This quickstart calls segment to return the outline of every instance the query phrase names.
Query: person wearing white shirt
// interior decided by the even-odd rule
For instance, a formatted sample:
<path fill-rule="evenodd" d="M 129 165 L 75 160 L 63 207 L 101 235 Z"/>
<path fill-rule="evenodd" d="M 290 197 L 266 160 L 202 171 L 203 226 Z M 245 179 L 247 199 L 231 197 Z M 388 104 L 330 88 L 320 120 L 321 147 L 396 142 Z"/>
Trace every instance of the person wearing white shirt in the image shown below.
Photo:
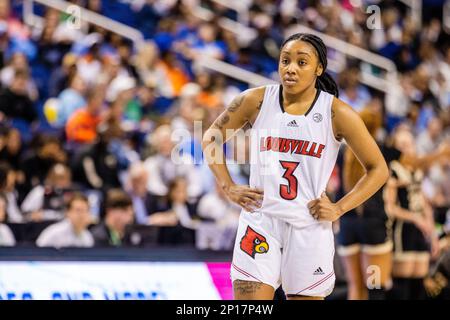
<path fill-rule="evenodd" d="M 13 234 L 10 229 L 7 225 L 2 223 L 6 220 L 6 218 L 7 198 L 4 194 L 0 193 L 0 247 L 3 246 L 14 246 L 16 242 Z"/>
<path fill-rule="evenodd" d="M 65 219 L 48 227 L 41 233 L 36 242 L 37 246 L 42 247 L 53 247 L 57 248 L 70 247 L 93 247 L 94 243 L 94 240 L 92 235 L 87 228 L 92 220 L 88 200 L 86 196 L 77 193 L 73 196 L 68 205 Z"/>

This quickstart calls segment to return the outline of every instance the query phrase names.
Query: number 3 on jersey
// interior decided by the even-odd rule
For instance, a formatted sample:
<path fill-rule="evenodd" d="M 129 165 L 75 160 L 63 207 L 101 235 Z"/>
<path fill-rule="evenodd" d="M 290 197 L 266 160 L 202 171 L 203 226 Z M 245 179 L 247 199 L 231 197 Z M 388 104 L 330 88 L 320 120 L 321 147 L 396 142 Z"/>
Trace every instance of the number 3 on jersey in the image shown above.
<path fill-rule="evenodd" d="M 288 181 L 288 185 L 280 184 L 280 195 L 283 199 L 288 200 L 293 200 L 297 197 L 298 191 L 298 181 L 294 174 L 294 172 L 297 168 L 299 164 L 298 162 L 284 161 L 279 160 L 281 165 L 285 170 L 285 174 L 284 172 L 283 177 Z"/>

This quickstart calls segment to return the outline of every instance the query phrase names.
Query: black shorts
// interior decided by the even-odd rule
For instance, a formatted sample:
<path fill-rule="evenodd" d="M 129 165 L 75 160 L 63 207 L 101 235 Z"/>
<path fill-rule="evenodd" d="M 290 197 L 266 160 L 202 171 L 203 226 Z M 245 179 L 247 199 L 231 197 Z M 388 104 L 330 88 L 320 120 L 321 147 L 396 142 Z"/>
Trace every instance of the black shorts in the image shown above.
<path fill-rule="evenodd" d="M 359 215 L 353 210 L 345 214 L 340 220 L 340 230 L 337 239 L 339 245 L 338 250 L 339 254 L 343 256 L 355 254 L 360 251 L 364 251 L 368 253 L 377 254 L 385 253 L 392 250 L 392 242 L 390 236 L 389 220 L 382 208 L 376 215 L 371 211 L 368 215 L 365 210 L 362 215 Z"/>
<path fill-rule="evenodd" d="M 412 223 L 399 220 L 396 220 L 393 225 L 394 254 L 394 259 L 399 260 L 409 259 L 415 255 L 420 254 L 427 256 L 429 255 L 430 247 L 429 243 L 421 231 Z"/>

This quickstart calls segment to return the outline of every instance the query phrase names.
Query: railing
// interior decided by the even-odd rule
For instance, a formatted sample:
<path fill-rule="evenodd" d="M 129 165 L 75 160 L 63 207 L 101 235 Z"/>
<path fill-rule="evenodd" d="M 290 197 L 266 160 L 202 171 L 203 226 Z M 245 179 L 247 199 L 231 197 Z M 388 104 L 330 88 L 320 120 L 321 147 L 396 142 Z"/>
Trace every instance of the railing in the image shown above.
<path fill-rule="evenodd" d="M 245 24 L 241 23 L 225 17 L 221 17 L 218 21 L 218 23 L 222 28 L 235 34 L 239 43 L 244 46 L 257 37 L 257 33 L 254 29 L 249 27 Z M 201 7 L 198 0 L 188 1 L 184 0 L 184 4 L 188 7 L 194 15 L 203 20 L 207 21 L 211 21 L 215 15 L 211 10 Z M 222 3 L 227 3 L 224 1 L 219 1 Z M 228 3 L 228 7 L 230 6 Z"/>
<path fill-rule="evenodd" d="M 242 24 L 244 25 L 248 25 L 249 21 L 249 4 L 251 4 L 247 1 L 238 0 L 211 0 L 209 1 L 214 2 L 237 12 L 237 21 Z"/>
<path fill-rule="evenodd" d="M 224 74 L 225 75 L 232 78 L 237 79 L 248 84 L 253 87 L 275 83 L 277 82 L 273 80 L 256 74 L 222 61 L 205 56 L 197 59 L 195 62 L 196 67 L 200 67 Z"/>
<path fill-rule="evenodd" d="M 378 90 L 389 92 L 390 85 L 397 79 L 397 71 L 394 63 L 390 60 L 341 40 L 319 32 L 305 26 L 299 25 L 287 31 L 287 36 L 295 32 L 307 32 L 315 34 L 321 37 L 328 46 L 347 56 L 353 57 L 386 71 L 385 77 L 379 77 L 363 70 L 361 71 L 360 81 L 365 84 Z M 208 57 L 202 57 L 195 60 L 195 65 L 201 67 L 221 73 L 229 77 L 239 80 L 252 86 L 258 86 L 275 82 L 273 80 L 245 70 L 219 60 Z M 79 10 L 79 20 L 87 22 L 96 25 L 116 33 L 131 40 L 138 46 L 144 42 L 142 34 L 137 30 L 128 26 L 86 9 L 77 7 Z M 61 11 L 73 13 L 70 8 L 73 8 L 73 4 L 60 0 L 25 0 L 24 7 L 24 20 L 28 25 L 38 26 L 42 24 L 42 18 L 33 14 L 33 3 L 36 2 Z M 256 31 L 241 24 L 226 18 L 222 18 L 220 22 L 225 28 L 241 35 L 246 34 L 252 38 Z M 211 19 L 213 14 L 208 10 L 198 6 L 191 8 L 197 16 L 205 20 Z M 330 61 L 329 68 L 335 72 L 340 72 L 344 66 L 345 59 Z"/>
<path fill-rule="evenodd" d="M 111 31 L 133 41 L 138 48 L 144 41 L 142 34 L 137 30 L 126 25 L 84 8 L 62 0 L 25 0 L 23 9 L 24 21 L 29 25 L 38 27 L 42 27 L 43 19 L 40 17 L 34 14 L 33 9 L 34 2 L 45 5 L 45 6 L 73 15 L 74 21 L 84 21 Z"/>
<path fill-rule="evenodd" d="M 347 56 L 352 57 L 379 68 L 386 71 L 386 75 L 383 77 L 379 77 L 371 73 L 367 72 L 362 68 L 360 77 L 360 81 L 365 84 L 376 89 L 387 93 L 393 81 L 397 81 L 397 70 L 395 64 L 390 60 L 381 56 L 364 49 L 323 33 L 302 25 L 297 25 L 286 31 L 286 37 L 298 32 L 303 32 L 315 34 L 321 38 L 327 46 Z M 329 67 L 331 71 L 338 72 L 345 68 L 345 59 L 341 61 L 330 61 Z"/>
<path fill-rule="evenodd" d="M 228 63 L 208 57 L 201 57 L 194 62 L 196 66 L 202 67 L 217 72 L 221 73 L 227 76 L 249 84 L 251 86 L 258 86 L 275 82 L 270 79 L 234 66 Z M 79 15 L 77 19 L 99 26 L 105 29 L 118 34 L 133 41 L 138 48 L 145 41 L 140 31 L 101 15 L 84 8 L 77 7 Z M 72 14 L 74 13 L 74 4 L 60 0 L 25 0 L 24 5 L 24 20 L 28 25 L 42 27 L 43 22 L 43 18 L 34 14 L 33 9 L 34 2 L 53 8 L 60 11 Z M 246 33 L 247 29 L 241 30 L 240 24 L 229 19 L 225 19 L 221 22 L 234 32 Z M 197 12 L 202 18 L 207 20 L 212 18 L 212 13 L 208 10 L 198 7 Z"/>

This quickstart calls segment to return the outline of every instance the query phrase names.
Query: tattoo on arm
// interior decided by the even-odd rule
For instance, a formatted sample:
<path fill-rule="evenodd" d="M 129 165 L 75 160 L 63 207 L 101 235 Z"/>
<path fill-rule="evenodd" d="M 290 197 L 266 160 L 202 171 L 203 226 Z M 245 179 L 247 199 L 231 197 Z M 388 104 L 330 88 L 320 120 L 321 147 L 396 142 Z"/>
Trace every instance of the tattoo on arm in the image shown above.
<path fill-rule="evenodd" d="M 237 111 L 240 107 L 244 99 L 244 96 L 240 95 L 233 99 L 233 100 L 228 108 L 229 113 L 230 112 L 234 112 Z"/>
<path fill-rule="evenodd" d="M 225 125 L 229 122 L 230 118 L 228 114 L 228 112 L 225 113 L 217 119 L 216 124 L 215 122 L 216 127 L 217 127 L 221 130 L 222 130 L 224 125 Z"/>
<path fill-rule="evenodd" d="M 334 110 L 331 110 L 331 118 L 334 118 L 335 117 L 335 113 Z"/>
<path fill-rule="evenodd" d="M 250 295 L 254 295 L 261 287 L 262 283 L 249 281 L 236 280 L 233 284 L 234 290 L 235 295 L 246 296 Z"/>

